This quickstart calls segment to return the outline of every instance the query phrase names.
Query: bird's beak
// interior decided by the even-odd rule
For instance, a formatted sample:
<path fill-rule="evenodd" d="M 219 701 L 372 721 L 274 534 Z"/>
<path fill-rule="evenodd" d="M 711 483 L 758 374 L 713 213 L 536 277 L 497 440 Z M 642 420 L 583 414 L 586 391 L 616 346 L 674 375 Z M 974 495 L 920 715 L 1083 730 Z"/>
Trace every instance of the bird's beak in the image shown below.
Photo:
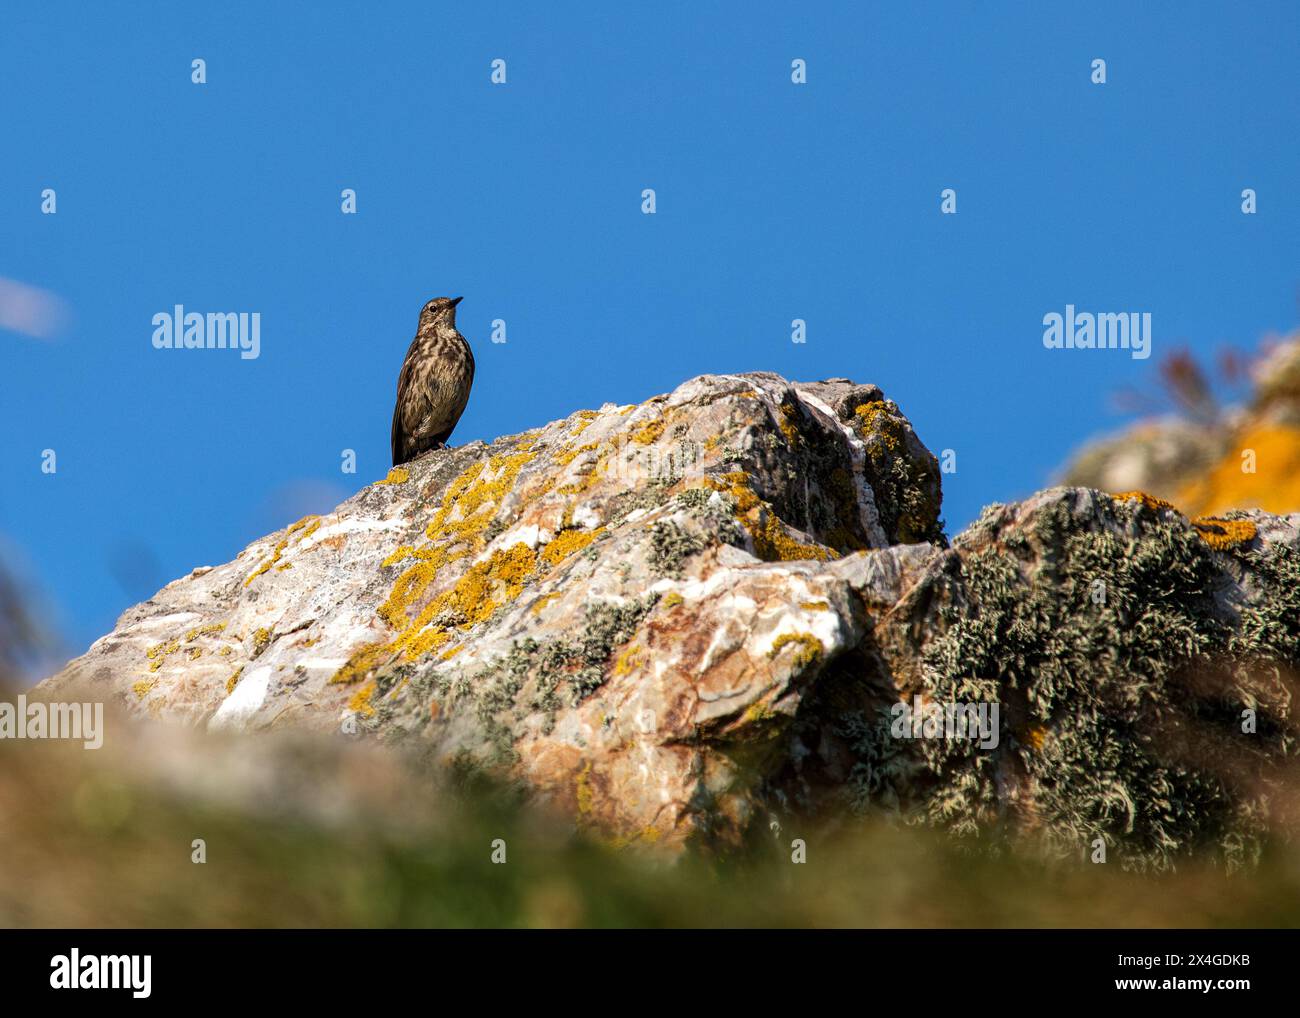
<path fill-rule="evenodd" d="M 450 300 L 450 304 L 451 308 L 457 306 L 461 301 L 464 298 L 459 296 Z"/>

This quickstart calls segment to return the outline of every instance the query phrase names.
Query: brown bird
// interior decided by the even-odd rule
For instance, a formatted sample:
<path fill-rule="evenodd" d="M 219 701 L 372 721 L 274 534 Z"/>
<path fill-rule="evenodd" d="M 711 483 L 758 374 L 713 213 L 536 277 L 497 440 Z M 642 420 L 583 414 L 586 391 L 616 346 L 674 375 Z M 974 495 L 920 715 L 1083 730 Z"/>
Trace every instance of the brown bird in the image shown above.
<path fill-rule="evenodd" d="M 392 459 L 394 466 L 411 460 L 428 450 L 443 448 L 467 405 L 475 369 L 471 347 L 455 327 L 455 308 L 462 298 L 441 297 L 429 301 L 421 311 L 416 335 L 408 350 L 399 376 L 391 433 Z"/>

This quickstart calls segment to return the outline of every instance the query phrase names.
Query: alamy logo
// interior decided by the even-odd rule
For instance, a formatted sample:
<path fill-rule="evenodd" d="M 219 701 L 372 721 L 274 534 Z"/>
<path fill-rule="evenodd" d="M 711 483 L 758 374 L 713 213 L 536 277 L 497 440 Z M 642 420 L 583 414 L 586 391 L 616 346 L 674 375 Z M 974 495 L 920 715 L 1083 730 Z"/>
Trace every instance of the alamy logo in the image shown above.
<path fill-rule="evenodd" d="M 151 344 L 157 349 L 238 349 L 242 360 L 257 359 L 260 354 L 260 312 L 245 312 L 213 313 L 185 312 L 183 305 L 175 305 L 172 312 L 159 312 L 153 316 L 152 323 L 155 327 Z"/>
<path fill-rule="evenodd" d="M 1054 312 L 1049 313 L 1041 319 L 1044 326 L 1043 345 L 1050 349 L 1130 349 L 1132 358 L 1145 360 L 1151 355 L 1151 312 L 1104 313 L 1076 312 L 1074 304 L 1067 304 L 1064 315 Z"/>
<path fill-rule="evenodd" d="M 891 737 L 898 739 L 951 739 L 977 741 L 981 749 L 995 749 L 999 741 L 998 725 L 1000 708 L 998 703 L 924 702 L 918 694 L 910 704 L 904 700 L 892 706 Z"/>
<path fill-rule="evenodd" d="M 103 742 L 103 703 L 46 703 L 38 701 L 28 704 L 25 694 L 18 694 L 17 703 L 0 702 L 0 739 L 62 739 L 83 741 L 84 749 L 99 749 Z"/>
<path fill-rule="evenodd" d="M 50 986 L 55 989 L 130 989 L 134 998 L 148 998 L 151 992 L 151 955 L 83 955 L 74 947 L 68 955 L 55 955 L 51 960 Z"/>

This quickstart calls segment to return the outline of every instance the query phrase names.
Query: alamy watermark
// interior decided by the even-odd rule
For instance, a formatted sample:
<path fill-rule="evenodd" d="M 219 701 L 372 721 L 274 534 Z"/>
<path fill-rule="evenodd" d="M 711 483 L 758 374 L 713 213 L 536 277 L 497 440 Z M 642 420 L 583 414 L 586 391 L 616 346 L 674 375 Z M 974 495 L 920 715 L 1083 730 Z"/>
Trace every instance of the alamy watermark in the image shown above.
<path fill-rule="evenodd" d="M 18 694 L 17 703 L 0 702 L 0 739 L 46 739 L 82 741 L 85 749 L 99 749 L 103 743 L 103 703 L 47 703 L 38 701 L 28 704 L 25 694 Z"/>
<path fill-rule="evenodd" d="M 152 323 L 155 327 L 152 337 L 152 345 L 157 349 L 238 349 L 242 360 L 258 359 L 260 352 L 260 312 L 229 312 L 213 313 L 187 312 L 178 303 L 171 312 L 159 312 L 153 316 Z"/>
<path fill-rule="evenodd" d="M 995 749 L 999 742 L 999 704 L 995 702 L 923 702 L 920 696 L 915 695 L 912 703 L 902 701 L 891 706 L 891 737 L 898 739 L 952 739 L 977 741 L 981 749 Z"/>
<path fill-rule="evenodd" d="M 1054 312 L 1046 314 L 1041 321 L 1044 326 L 1043 345 L 1049 349 L 1129 349 L 1133 359 L 1145 360 L 1151 355 L 1152 329 L 1150 312 L 1093 313 L 1076 312 L 1074 304 L 1067 304 L 1064 315 Z"/>
<path fill-rule="evenodd" d="M 137 999 L 148 998 L 151 993 L 151 955 L 82 955 L 78 948 L 72 948 L 69 953 L 56 955 L 51 958 L 50 988 L 55 989 L 122 989 L 132 991 L 132 996 Z"/>

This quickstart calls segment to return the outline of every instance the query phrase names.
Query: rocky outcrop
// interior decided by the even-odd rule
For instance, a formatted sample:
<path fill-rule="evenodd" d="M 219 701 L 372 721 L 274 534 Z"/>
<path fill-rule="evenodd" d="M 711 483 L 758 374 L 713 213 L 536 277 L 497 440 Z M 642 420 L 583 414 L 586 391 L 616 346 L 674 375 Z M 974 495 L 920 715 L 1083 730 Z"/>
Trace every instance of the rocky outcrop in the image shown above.
<path fill-rule="evenodd" d="M 1250 513 L 1192 522 L 1152 497 L 1055 488 L 1016 506 L 995 506 L 949 547 L 941 529 L 939 468 L 898 408 L 875 387 L 838 380 L 806 384 L 753 374 L 700 377 L 639 406 L 604 406 L 523 434 L 429 454 L 373 484 L 326 516 L 309 518 L 252 545 L 228 565 L 198 569 L 124 614 L 117 628 L 40 688 L 46 698 L 111 697 L 140 717 L 222 729 L 308 729 L 355 735 L 405 749 L 442 772 L 488 771 L 522 786 L 616 844 L 733 846 L 767 832 L 881 809 L 967 833 L 1032 831 L 1057 852 L 1089 851 L 1098 837 L 1131 865 L 1160 865 L 1206 844 L 1230 860 L 1246 858 L 1277 811 L 1277 777 L 1294 744 L 1288 678 L 1300 656 L 1300 518 Z M 945 704 L 971 704 L 991 726 L 978 737 L 934 713 Z M 916 712 L 915 726 L 899 724 L 904 705 Z"/>

